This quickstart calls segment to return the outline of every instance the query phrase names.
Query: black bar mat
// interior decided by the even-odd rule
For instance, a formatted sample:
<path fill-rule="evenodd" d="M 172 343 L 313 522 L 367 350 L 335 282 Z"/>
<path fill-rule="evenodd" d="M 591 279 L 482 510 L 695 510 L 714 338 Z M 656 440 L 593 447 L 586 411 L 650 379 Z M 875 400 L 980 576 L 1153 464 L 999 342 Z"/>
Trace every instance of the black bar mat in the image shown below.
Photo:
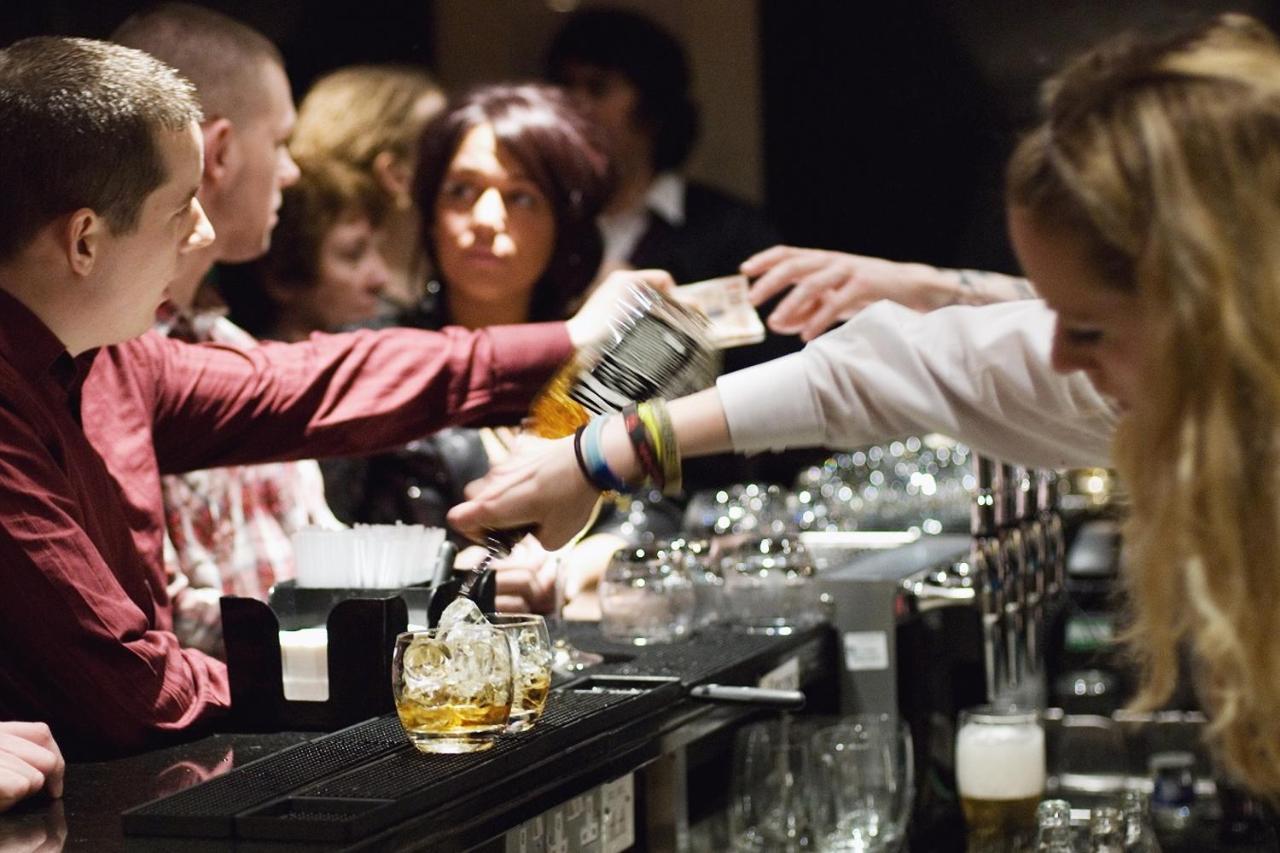
<path fill-rule="evenodd" d="M 288 791 L 403 747 L 406 739 L 397 719 L 392 716 L 368 721 L 284 750 L 250 763 L 227 774 L 175 794 L 143 804 L 122 814 L 125 835 L 152 835 L 228 838 L 233 836 L 235 815 Z"/>
<path fill-rule="evenodd" d="M 680 702 L 689 686 L 710 681 L 749 683 L 789 657 L 800 657 L 802 673 L 813 669 L 813 660 L 831 629 L 822 627 L 783 637 L 710 630 L 682 643 L 644 648 L 611 646 L 589 631 L 574 629 L 574 643 L 617 654 L 616 661 L 589 670 L 607 688 L 609 675 L 673 676 L 640 689 L 592 689 L 588 678 L 552 691 L 544 717 L 532 731 L 500 737 L 492 750 L 466 755 L 425 755 L 410 746 L 394 714 L 378 718 L 291 748 L 174 795 L 139 806 L 123 815 L 125 835 L 237 838 L 245 840 L 342 843 L 365 838 L 407 821 L 427 830 L 461 798 L 480 796 L 486 789 L 518 800 L 522 787 L 537 787 L 550 778 L 570 778 L 656 737 L 665 710 Z"/>
<path fill-rule="evenodd" d="M 682 688 L 675 682 L 642 692 L 553 692 L 543 717 L 531 731 L 500 737 L 492 750 L 462 755 L 428 755 L 410 746 L 308 786 L 236 818 L 236 837 L 247 839 L 338 842 L 358 839 L 419 814 L 429 813 L 483 788 L 490 787 L 499 795 L 509 786 L 508 796 L 522 789 L 519 777 L 552 775 L 550 764 L 601 761 L 621 743 L 643 740 L 656 734 L 656 721 L 651 716 L 680 698 Z M 338 803 L 353 803 L 350 814 L 332 806 Z"/>

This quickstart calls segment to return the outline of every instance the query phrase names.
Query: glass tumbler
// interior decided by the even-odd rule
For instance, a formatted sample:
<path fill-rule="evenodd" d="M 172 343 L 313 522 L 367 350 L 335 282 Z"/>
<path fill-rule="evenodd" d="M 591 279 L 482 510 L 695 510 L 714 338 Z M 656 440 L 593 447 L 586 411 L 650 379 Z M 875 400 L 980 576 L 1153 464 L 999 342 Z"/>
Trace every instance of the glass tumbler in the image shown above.
<path fill-rule="evenodd" d="M 970 851 L 1003 853 L 1021 850 L 1034 836 L 1037 826 L 1036 811 L 1045 789 L 1046 765 L 1044 733 L 1038 711 L 1014 705 L 993 705 L 961 711 L 956 740 L 956 780 L 967 828 Z"/>
<path fill-rule="evenodd" d="M 506 634 L 488 625 L 465 623 L 443 630 L 435 629 L 402 633 L 397 637 L 392 662 L 392 686 L 397 713 L 408 737 L 418 750 L 429 753 L 464 753 L 492 748 L 495 737 L 506 729 L 512 707 L 513 687 L 512 651 Z"/>
<path fill-rule="evenodd" d="M 489 622 L 507 636 L 513 658 L 514 690 L 507 732 L 519 732 L 531 728 L 543 714 L 549 693 L 552 677 L 553 651 L 545 619 L 539 614 L 485 614 Z"/>
<path fill-rule="evenodd" d="M 619 550 L 611 559 L 599 587 L 602 635 L 611 640 L 637 645 L 670 643 L 687 637 L 693 628 L 696 606 L 696 596 L 693 583 L 679 554 L 663 548 Z"/>

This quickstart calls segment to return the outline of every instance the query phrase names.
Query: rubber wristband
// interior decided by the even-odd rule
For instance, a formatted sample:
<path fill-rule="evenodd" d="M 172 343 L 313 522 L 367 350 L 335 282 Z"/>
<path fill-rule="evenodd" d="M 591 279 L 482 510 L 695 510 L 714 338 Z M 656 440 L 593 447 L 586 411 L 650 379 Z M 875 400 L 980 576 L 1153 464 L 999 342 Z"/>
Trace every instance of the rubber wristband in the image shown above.
<path fill-rule="evenodd" d="M 637 411 L 637 405 L 632 403 L 622 409 L 623 423 L 632 447 L 642 468 L 646 475 L 648 483 L 661 490 L 665 479 L 653 442 L 653 437 L 646 424 Z"/>
<path fill-rule="evenodd" d="M 604 456 L 601 444 L 601 435 L 606 417 L 600 416 L 593 419 L 584 430 L 581 444 L 583 457 L 590 475 L 590 480 L 603 490 L 624 493 L 633 491 L 617 474 L 610 469 Z"/>
<path fill-rule="evenodd" d="M 599 484 L 595 482 L 583 456 L 582 445 L 582 435 L 586 428 L 586 424 L 578 427 L 574 432 L 573 441 L 573 445 L 575 456 L 580 472 L 588 484 L 600 491 L 607 490 Z"/>

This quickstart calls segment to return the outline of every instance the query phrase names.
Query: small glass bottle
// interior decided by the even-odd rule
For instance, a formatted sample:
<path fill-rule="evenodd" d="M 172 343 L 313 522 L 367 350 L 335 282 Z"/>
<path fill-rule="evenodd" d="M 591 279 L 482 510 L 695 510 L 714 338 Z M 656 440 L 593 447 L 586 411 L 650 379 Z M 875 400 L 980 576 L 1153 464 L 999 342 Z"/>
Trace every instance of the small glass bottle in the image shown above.
<path fill-rule="evenodd" d="M 1037 809 L 1037 821 L 1038 825 L 1035 848 L 1036 853 L 1075 853 L 1072 830 L 1070 822 L 1070 804 L 1064 800 L 1045 800 L 1040 803 Z"/>
<path fill-rule="evenodd" d="M 1092 853 L 1125 853 L 1125 826 L 1120 810 L 1112 806 L 1102 806 L 1092 809 L 1088 850 Z"/>
<path fill-rule="evenodd" d="M 1160 853 L 1161 849 L 1149 816 L 1147 795 L 1142 791 L 1130 789 L 1123 793 L 1121 807 L 1125 825 L 1124 848 L 1125 853 Z"/>
<path fill-rule="evenodd" d="M 1163 831 L 1177 833 L 1186 829 L 1194 817 L 1195 795 L 1194 785 L 1195 756 L 1189 751 L 1167 751 L 1153 754 L 1148 761 L 1153 780 L 1153 789 L 1151 801 L 1151 812 L 1154 823 Z"/>

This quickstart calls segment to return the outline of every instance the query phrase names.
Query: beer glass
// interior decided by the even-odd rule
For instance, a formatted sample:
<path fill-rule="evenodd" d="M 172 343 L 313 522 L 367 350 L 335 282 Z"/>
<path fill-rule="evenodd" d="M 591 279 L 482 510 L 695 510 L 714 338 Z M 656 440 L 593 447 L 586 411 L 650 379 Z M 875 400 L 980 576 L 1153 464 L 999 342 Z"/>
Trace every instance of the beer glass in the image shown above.
<path fill-rule="evenodd" d="M 828 853 L 890 853 L 897 850 L 904 838 L 914 796 L 912 742 L 907 726 L 886 714 L 863 714 L 846 717 L 835 725 L 820 729 L 811 738 L 811 752 L 815 768 L 811 802 L 817 848 Z"/>
<path fill-rule="evenodd" d="M 956 781 L 968 830 L 969 850 L 984 853 L 1013 853 L 1027 847 L 1037 828 L 1036 809 L 1044 791 L 1046 773 L 1045 738 L 1039 715 L 1035 710 L 1011 705 L 979 707 L 961 712 L 956 741 Z"/>
<path fill-rule="evenodd" d="M 543 713 L 551 684 L 553 653 L 546 622 L 543 617 L 535 614 L 486 614 L 487 621 L 507 636 L 513 657 L 514 689 L 507 732 L 518 732 L 530 729 Z"/>
<path fill-rule="evenodd" d="M 397 713 L 408 737 L 418 750 L 429 753 L 462 753 L 491 749 L 494 738 L 506 728 L 513 705 L 513 654 L 506 634 L 491 625 L 466 622 L 447 628 L 404 633 L 397 636 L 392 664 L 392 686 Z"/>
<path fill-rule="evenodd" d="M 779 719 L 746 725 L 736 733 L 729 819 L 731 849 L 737 853 L 800 853 L 813 849 L 811 802 L 813 786 L 807 727 L 793 722 L 787 714 Z"/>

